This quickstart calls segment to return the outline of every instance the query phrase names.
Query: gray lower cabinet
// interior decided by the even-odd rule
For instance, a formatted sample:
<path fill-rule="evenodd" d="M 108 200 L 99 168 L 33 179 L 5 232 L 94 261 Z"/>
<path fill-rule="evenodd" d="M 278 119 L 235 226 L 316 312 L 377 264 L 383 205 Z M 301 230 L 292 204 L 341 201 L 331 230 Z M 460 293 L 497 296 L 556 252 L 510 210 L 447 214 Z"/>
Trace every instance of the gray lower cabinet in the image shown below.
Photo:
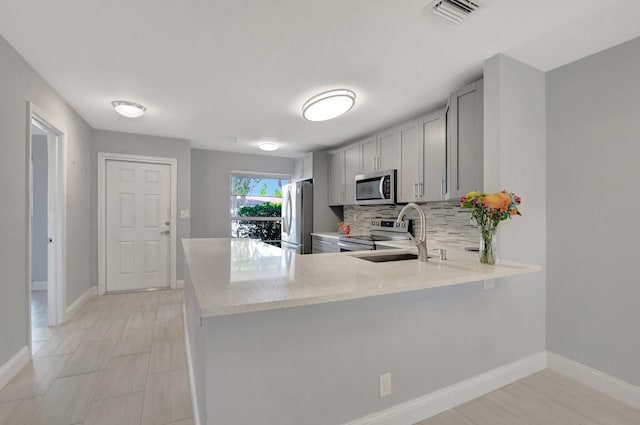
<path fill-rule="evenodd" d="M 458 198 L 471 191 L 483 190 L 484 175 L 483 164 L 484 117 L 483 108 L 483 80 L 479 80 L 459 89 L 450 95 L 450 110 L 448 116 L 449 137 L 448 144 L 450 172 L 450 188 L 451 198 Z"/>
<path fill-rule="evenodd" d="M 338 246 L 338 239 L 336 238 L 325 237 L 314 235 L 312 235 L 312 254 L 323 253 L 329 253 L 340 252 L 340 248 Z"/>

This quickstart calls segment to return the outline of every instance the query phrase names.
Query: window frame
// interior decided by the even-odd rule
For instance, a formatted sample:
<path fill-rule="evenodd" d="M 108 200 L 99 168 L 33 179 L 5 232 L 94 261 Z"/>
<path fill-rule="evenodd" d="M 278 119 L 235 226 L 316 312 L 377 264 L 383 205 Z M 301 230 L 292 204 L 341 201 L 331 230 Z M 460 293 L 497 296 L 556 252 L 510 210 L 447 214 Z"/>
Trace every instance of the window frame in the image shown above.
<path fill-rule="evenodd" d="M 232 180 L 234 176 L 239 177 L 282 179 L 286 179 L 288 184 L 292 182 L 293 178 L 292 174 L 277 173 L 259 172 L 252 171 L 230 170 L 228 178 L 228 194 L 227 201 L 231 204 L 232 192 Z M 274 217 L 259 217 L 237 216 L 231 215 L 231 208 L 229 208 L 229 232 L 228 234 L 230 238 L 237 239 L 243 239 L 241 238 L 232 236 L 233 228 L 233 222 L 238 220 L 249 221 L 273 221 L 282 223 L 282 216 Z"/>

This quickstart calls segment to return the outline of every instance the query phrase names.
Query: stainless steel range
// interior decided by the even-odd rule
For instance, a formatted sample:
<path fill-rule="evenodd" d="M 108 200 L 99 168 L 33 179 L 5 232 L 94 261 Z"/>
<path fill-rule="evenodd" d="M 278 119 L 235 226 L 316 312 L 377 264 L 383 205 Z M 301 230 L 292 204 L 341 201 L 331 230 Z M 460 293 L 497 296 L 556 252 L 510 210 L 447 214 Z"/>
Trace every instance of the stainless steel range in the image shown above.
<path fill-rule="evenodd" d="M 359 235 L 340 235 L 338 245 L 341 252 L 354 251 L 360 251 L 381 249 L 385 247 L 377 246 L 375 242 L 395 240 L 409 240 L 409 232 L 411 229 L 411 220 L 404 220 L 400 223 L 396 223 L 396 219 L 374 218 L 371 222 L 371 233 Z"/>

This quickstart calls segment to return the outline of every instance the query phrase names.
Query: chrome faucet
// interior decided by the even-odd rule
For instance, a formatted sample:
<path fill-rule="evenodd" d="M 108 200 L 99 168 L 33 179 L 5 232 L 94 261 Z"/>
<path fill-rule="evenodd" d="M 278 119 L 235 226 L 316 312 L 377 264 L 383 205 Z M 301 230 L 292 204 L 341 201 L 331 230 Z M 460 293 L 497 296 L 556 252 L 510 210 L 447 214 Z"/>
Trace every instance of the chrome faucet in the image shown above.
<path fill-rule="evenodd" d="M 428 257 L 427 242 L 426 219 L 425 213 L 421 207 L 414 203 L 409 203 L 401 210 L 397 219 L 397 223 L 400 223 L 403 219 L 407 211 L 412 208 L 418 211 L 420 222 L 420 236 L 417 238 L 410 234 L 409 232 L 409 236 L 416 245 L 418 249 L 418 261 L 423 262 L 427 262 Z"/>

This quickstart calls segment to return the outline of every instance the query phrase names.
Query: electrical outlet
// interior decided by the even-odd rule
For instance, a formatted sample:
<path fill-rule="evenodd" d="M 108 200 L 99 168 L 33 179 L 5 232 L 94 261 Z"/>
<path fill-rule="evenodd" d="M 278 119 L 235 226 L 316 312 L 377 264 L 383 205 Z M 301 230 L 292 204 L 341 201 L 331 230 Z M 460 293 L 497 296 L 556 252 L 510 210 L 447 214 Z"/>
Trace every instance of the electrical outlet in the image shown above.
<path fill-rule="evenodd" d="M 484 283 L 484 290 L 488 290 L 494 288 L 495 286 L 495 279 L 493 278 L 491 279 L 487 279 L 483 281 Z"/>
<path fill-rule="evenodd" d="M 183 219 L 189 219 L 190 217 L 190 211 L 188 210 L 180 210 L 180 218 Z"/>
<path fill-rule="evenodd" d="M 389 372 L 390 373 L 381 374 L 380 377 L 380 398 L 385 397 L 391 394 L 391 373 Z"/>

